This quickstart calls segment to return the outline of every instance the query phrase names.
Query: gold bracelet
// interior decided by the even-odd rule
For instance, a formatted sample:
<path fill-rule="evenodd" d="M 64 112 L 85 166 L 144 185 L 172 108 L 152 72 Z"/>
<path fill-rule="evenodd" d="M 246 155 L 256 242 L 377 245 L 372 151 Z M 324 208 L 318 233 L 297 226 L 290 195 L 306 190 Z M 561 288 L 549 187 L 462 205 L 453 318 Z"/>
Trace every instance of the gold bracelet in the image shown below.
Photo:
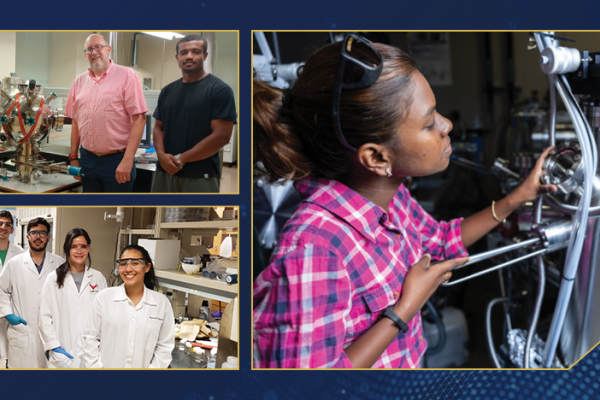
<path fill-rule="evenodd" d="M 495 201 L 492 201 L 491 207 L 491 211 L 494 219 L 499 223 L 505 224 L 504 223 L 506 222 L 506 219 L 502 220 L 500 220 L 497 216 L 495 212 Z"/>

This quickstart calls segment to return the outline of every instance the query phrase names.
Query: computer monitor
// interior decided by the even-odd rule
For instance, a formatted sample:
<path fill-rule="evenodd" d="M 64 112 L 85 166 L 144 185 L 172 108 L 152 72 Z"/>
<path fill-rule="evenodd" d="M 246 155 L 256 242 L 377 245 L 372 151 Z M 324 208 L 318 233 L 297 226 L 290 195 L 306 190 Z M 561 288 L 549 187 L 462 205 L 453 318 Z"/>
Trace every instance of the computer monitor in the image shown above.
<path fill-rule="evenodd" d="M 144 132 L 140 143 L 139 148 L 149 148 L 151 147 L 152 139 L 152 116 L 148 114 L 146 116 L 146 123 L 144 128 Z"/>

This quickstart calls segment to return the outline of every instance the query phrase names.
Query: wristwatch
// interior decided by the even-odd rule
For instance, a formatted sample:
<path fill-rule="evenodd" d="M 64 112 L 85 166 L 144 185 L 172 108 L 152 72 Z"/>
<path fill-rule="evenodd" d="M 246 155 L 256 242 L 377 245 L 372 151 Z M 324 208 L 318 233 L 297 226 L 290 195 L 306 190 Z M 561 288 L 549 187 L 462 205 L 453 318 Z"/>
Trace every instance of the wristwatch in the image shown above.
<path fill-rule="evenodd" d="M 68 159 L 70 160 L 68 161 L 79 160 L 78 155 L 76 154 L 69 154 Z"/>
<path fill-rule="evenodd" d="M 409 329 L 407 324 L 393 311 L 393 306 L 389 306 L 384 312 L 381 317 L 382 318 L 388 318 L 394 322 L 403 333 L 406 333 Z"/>
<path fill-rule="evenodd" d="M 184 164 L 185 165 L 181 160 L 180 158 L 181 154 L 178 154 L 174 156 L 175 158 L 179 163 L 180 168 L 183 168 Z"/>

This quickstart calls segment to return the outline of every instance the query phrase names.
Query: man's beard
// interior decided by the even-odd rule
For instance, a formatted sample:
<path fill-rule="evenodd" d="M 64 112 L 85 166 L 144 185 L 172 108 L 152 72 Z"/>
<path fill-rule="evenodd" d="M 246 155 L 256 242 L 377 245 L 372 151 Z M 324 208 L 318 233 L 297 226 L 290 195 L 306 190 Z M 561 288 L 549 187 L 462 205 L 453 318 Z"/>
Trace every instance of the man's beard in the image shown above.
<path fill-rule="evenodd" d="M 106 70 L 107 64 L 102 58 L 99 58 L 91 62 L 92 71 L 93 70 L 95 72 L 102 72 Z"/>
<path fill-rule="evenodd" d="M 40 252 L 45 250 L 48 244 L 48 241 L 42 245 L 44 247 L 38 248 L 39 247 L 34 247 L 35 245 L 33 241 L 28 243 L 30 244 L 30 247 L 33 251 Z"/>

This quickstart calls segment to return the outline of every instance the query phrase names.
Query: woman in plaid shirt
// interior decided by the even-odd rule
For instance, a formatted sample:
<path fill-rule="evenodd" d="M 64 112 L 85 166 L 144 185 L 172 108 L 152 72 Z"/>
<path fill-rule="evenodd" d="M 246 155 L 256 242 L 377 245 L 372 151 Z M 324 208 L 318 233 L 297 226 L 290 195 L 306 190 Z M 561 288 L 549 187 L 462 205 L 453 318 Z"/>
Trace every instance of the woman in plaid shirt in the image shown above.
<path fill-rule="evenodd" d="M 556 191 L 555 185 L 540 185 L 541 167 L 549 149 L 542 153 L 532 173 L 516 190 L 490 207 L 468 218 L 437 222 L 413 200 L 403 183 L 406 177 L 430 175 L 444 170 L 449 165 L 451 122 L 436 112 L 436 102 L 432 90 L 412 59 L 398 48 L 370 42 L 356 35 L 347 35 L 343 42 L 324 47 L 309 57 L 293 88 L 283 91 L 254 81 L 254 150 L 258 168 L 271 183 L 291 179 L 304 199 L 282 231 L 268 267 L 254 282 L 254 367 L 262 368 L 418 368 L 427 345 L 423 335 L 420 310 L 439 285 L 451 277 L 451 270 L 468 261 L 466 248 L 482 237 L 518 207 L 544 193 Z M 450 260 L 428 268 L 432 258 Z"/>

